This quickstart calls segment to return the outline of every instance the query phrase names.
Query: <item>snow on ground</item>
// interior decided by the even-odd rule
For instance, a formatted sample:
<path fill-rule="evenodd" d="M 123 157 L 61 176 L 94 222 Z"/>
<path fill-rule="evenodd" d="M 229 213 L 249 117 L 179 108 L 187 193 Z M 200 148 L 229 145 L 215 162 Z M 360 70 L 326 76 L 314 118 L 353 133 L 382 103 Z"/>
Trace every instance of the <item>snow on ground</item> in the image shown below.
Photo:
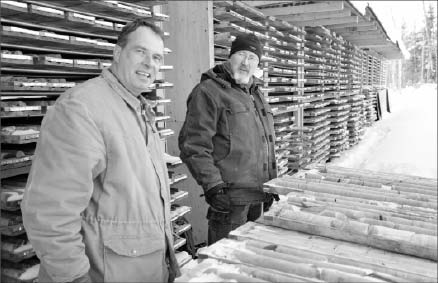
<path fill-rule="evenodd" d="M 386 108 L 382 109 L 383 119 L 374 123 L 371 127 L 366 128 L 363 138 L 359 143 L 343 153 L 340 158 L 334 160 L 329 164 L 345 167 L 360 169 L 365 169 L 383 172 L 414 175 L 431 178 L 437 178 L 437 84 L 424 84 L 417 88 L 411 87 L 400 90 L 389 90 L 389 97 L 391 113 L 386 113 Z"/>

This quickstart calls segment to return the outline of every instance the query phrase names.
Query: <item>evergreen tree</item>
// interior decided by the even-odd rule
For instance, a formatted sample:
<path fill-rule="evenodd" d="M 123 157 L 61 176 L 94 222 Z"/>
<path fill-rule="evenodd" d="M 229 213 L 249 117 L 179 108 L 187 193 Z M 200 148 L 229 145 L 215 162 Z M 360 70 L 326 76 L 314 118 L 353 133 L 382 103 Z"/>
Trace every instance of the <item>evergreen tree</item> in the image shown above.
<path fill-rule="evenodd" d="M 402 66 L 402 87 L 413 85 L 424 82 L 437 82 L 437 23 L 436 12 L 433 5 L 429 3 L 428 9 L 425 12 L 425 25 L 418 31 L 415 29 L 408 31 L 405 23 L 401 26 L 402 32 L 402 39 L 406 47 L 410 54 L 410 58 L 408 60 L 404 60 Z"/>

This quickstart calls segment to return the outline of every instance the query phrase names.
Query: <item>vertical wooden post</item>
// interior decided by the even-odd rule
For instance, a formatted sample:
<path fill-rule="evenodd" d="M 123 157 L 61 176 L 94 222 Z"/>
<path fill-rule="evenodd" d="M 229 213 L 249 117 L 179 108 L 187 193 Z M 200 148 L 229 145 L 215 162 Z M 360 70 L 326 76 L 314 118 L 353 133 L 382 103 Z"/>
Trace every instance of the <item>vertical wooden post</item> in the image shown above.
<path fill-rule="evenodd" d="M 167 150 L 170 155 L 179 156 L 178 141 L 178 135 L 185 119 L 186 111 L 186 101 L 188 96 L 192 90 L 200 80 L 201 74 L 213 66 L 214 53 L 213 50 L 214 43 L 213 32 L 213 10 L 212 1 L 168 1 L 166 13 L 171 16 L 171 20 L 165 24 L 164 30 L 170 32 L 170 38 L 165 40 L 165 46 L 174 51 L 166 57 L 166 64 L 174 66 L 173 70 L 166 72 L 166 80 L 170 82 L 174 83 L 174 87 L 166 91 L 166 97 L 172 100 L 167 107 L 168 114 L 172 117 L 167 123 L 168 127 L 175 131 L 175 136 L 168 138 Z M 207 241 L 207 225 L 206 216 L 207 206 L 203 197 L 199 197 L 203 192 L 201 187 L 197 185 L 184 164 L 181 170 L 190 177 L 179 185 L 178 183 L 178 188 L 189 192 L 189 197 L 181 201 L 181 204 L 190 206 L 193 211 L 186 216 L 192 225 L 195 244 L 199 244 Z"/>

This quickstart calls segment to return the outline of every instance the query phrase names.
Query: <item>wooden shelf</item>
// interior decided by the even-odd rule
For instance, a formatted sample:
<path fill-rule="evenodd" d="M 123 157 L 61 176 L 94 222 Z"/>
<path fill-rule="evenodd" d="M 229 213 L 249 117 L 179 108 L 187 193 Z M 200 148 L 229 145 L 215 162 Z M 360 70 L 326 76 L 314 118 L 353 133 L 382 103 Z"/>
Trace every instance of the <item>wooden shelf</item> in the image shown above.
<path fill-rule="evenodd" d="M 70 54 L 91 56 L 95 57 L 99 57 L 112 58 L 112 50 L 111 50 L 90 45 L 74 44 L 70 41 L 52 41 L 35 38 L 23 37 L 23 36 L 7 34 L 2 30 L 2 47 L 9 47 L 20 49 L 24 49 L 38 51 L 42 51 L 46 50 L 55 53 L 65 53 Z"/>
<path fill-rule="evenodd" d="M 187 231 L 191 229 L 192 227 L 190 223 L 187 223 L 183 225 L 177 225 L 175 222 L 174 224 L 174 232 L 176 235 L 180 235 Z"/>
<path fill-rule="evenodd" d="M 171 216 L 171 222 L 173 222 L 177 220 L 179 218 L 185 215 L 191 211 L 191 207 L 185 206 L 177 206 L 173 207 L 172 205 Z"/>
<path fill-rule="evenodd" d="M 26 0 L 25 2 L 36 5 L 43 6 L 56 9 L 61 9 L 67 12 L 75 12 L 83 14 L 92 17 L 100 18 L 111 21 L 115 21 L 121 23 L 125 23 L 138 17 L 139 15 L 133 13 L 127 12 L 122 9 L 117 9 L 99 1 L 92 1 L 92 2 L 84 0 L 70 1 L 58 1 L 54 4 L 56 2 L 46 0 L 34 1 Z"/>
<path fill-rule="evenodd" d="M 181 247 L 186 244 L 186 240 L 185 238 L 175 237 L 174 238 L 174 248 L 175 250 L 180 248 Z"/>
<path fill-rule="evenodd" d="M 171 204 L 175 202 L 185 198 L 188 197 L 188 192 L 172 188 L 171 187 L 171 191 L 174 191 L 171 194 L 170 198 L 170 202 Z"/>
<path fill-rule="evenodd" d="M 1 179 L 7 178 L 23 174 L 26 174 L 30 172 L 31 165 L 31 161 L 28 161 L 17 164 L 16 163 L 15 167 L 8 166 L 10 167 L 3 169 L 3 165 L 1 170 L 0 172 L 1 174 L 0 180 Z"/>
<path fill-rule="evenodd" d="M 119 32 L 115 30 L 111 30 L 103 28 L 87 23 L 69 21 L 64 18 L 60 19 L 47 16 L 40 15 L 33 13 L 23 14 L 25 13 L 18 13 L 10 16 L 3 15 L 1 19 L 2 24 L 7 24 L 16 25 L 22 27 L 35 28 L 63 34 L 69 34 L 87 37 L 106 39 L 112 41 L 116 41 Z"/>
<path fill-rule="evenodd" d="M 32 68 L 28 65 L 8 64 L 7 62 L 6 64 L 2 62 L 2 69 L 1 69 L 3 73 L 31 74 L 36 74 L 49 76 L 56 75 L 59 77 L 60 75 L 67 76 L 84 77 L 97 76 L 101 73 L 102 69 L 95 69 L 95 70 L 61 66 L 49 65 L 30 65 L 34 68 Z"/>
<path fill-rule="evenodd" d="M 6 43 L 2 41 L 0 45 L 2 49 L 16 49 L 34 51 L 38 52 L 55 53 L 67 54 L 74 55 L 94 57 L 106 58 L 111 59 L 113 54 L 110 52 L 102 53 L 96 52 L 80 51 L 72 50 L 71 45 L 69 47 L 64 44 L 64 49 L 59 49 L 52 46 L 47 42 L 46 46 L 36 46 L 29 43 L 24 44 L 18 40 L 12 40 L 16 43 Z"/>

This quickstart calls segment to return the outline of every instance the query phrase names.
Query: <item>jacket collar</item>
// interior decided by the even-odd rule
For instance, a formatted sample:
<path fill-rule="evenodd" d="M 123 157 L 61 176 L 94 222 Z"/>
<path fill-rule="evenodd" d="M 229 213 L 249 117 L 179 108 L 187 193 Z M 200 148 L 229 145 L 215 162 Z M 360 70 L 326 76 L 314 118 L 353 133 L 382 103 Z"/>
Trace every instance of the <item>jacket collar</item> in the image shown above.
<path fill-rule="evenodd" d="M 231 67 L 229 62 L 225 62 L 225 63 L 217 65 L 206 72 L 201 76 L 201 81 L 205 80 L 209 78 L 212 79 L 225 88 L 230 88 L 234 85 L 241 87 L 239 84 L 237 84 L 231 74 Z M 262 85 L 263 81 L 259 79 L 252 75 L 252 82 L 245 87 L 248 89 L 256 88 L 260 85 Z"/>
<path fill-rule="evenodd" d="M 139 98 L 123 86 L 121 82 L 119 80 L 110 69 L 111 68 L 107 68 L 102 71 L 101 75 L 105 80 L 125 102 L 135 110 L 139 110 L 141 105 Z"/>

